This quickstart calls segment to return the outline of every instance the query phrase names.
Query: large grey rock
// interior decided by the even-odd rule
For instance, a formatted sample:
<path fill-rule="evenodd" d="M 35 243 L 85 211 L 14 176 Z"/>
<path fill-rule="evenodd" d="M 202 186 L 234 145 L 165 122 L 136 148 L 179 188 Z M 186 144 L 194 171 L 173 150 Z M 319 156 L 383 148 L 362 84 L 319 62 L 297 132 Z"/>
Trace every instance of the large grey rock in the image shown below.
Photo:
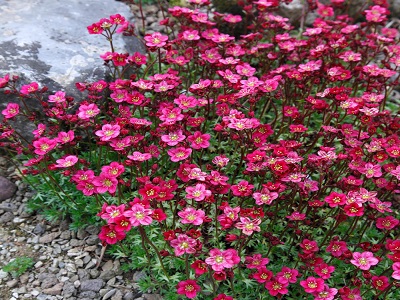
<path fill-rule="evenodd" d="M 96 79 L 105 72 L 99 55 L 110 50 L 109 42 L 101 35 L 90 35 L 87 30 L 87 26 L 111 15 L 118 13 L 130 20 L 132 15 L 129 8 L 126 4 L 112 0 L 99 1 L 95 0 L 70 0 L 66 1 L 60 0 L 29 0 L 25 1 L 15 0 L 0 0 L 0 41 L 0 65 L 2 73 L 8 73 L 20 75 L 24 75 L 27 79 L 44 83 L 51 84 L 55 87 L 62 87 L 66 89 L 73 86 L 75 82 Z M 116 51 L 122 52 L 130 50 L 122 37 L 113 40 Z"/>
<path fill-rule="evenodd" d="M 21 84 L 27 84 L 31 82 L 38 82 L 40 87 L 47 86 L 51 92 L 61 90 L 66 91 L 68 96 L 76 97 L 82 97 L 75 87 L 75 82 L 96 81 L 105 79 L 108 71 L 104 66 L 100 55 L 110 50 L 109 42 L 102 35 L 89 35 L 87 27 L 103 18 L 107 18 L 111 15 L 119 13 L 132 23 L 132 14 L 129 8 L 125 3 L 112 0 L 67 0 L 0 0 L 0 78 L 8 74 L 21 76 Z M 133 37 L 125 37 L 121 35 L 113 39 L 115 51 L 132 53 L 136 51 L 145 52 L 143 46 L 139 40 Z M 31 132 L 34 127 L 24 121 L 17 119 L 14 125 L 24 133 Z M 0 92 L 0 111 L 4 109 L 8 102 L 19 102 L 13 97 L 5 97 Z M 29 100 L 28 106 L 39 113 L 41 107 L 39 102 Z M 26 139 L 32 136 L 24 134 Z M 0 122 L 3 117 L 0 113 Z"/>
<path fill-rule="evenodd" d="M 15 193 L 17 189 L 17 186 L 12 182 L 6 178 L 2 176 L 0 176 L 0 201 L 3 201 L 12 197 Z"/>

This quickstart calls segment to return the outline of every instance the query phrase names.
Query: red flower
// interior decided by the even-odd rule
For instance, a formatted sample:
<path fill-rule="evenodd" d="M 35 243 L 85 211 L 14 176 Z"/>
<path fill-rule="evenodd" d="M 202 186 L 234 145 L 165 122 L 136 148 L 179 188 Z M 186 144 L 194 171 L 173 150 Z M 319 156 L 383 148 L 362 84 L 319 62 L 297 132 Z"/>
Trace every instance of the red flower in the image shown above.
<path fill-rule="evenodd" d="M 116 230 L 116 225 L 112 224 L 108 225 L 106 225 L 101 228 L 101 232 L 99 234 L 99 239 L 108 244 L 114 244 L 118 242 L 119 241 L 124 239 L 126 235 L 124 231 L 120 231 Z"/>

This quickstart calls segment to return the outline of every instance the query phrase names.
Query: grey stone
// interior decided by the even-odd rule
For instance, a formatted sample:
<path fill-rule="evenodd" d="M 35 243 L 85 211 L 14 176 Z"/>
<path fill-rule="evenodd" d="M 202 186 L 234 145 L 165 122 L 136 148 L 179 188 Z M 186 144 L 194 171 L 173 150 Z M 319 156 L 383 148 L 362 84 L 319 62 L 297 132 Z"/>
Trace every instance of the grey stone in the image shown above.
<path fill-rule="evenodd" d="M 115 294 L 111 297 L 111 300 L 122 300 L 123 295 L 121 291 L 119 290 L 117 290 Z"/>
<path fill-rule="evenodd" d="M 89 280 L 86 280 L 81 282 L 81 287 L 80 285 L 81 291 L 89 291 L 98 292 L 104 285 L 104 280 L 100 279 L 93 279 Z"/>
<path fill-rule="evenodd" d="M 4 203 L 0 203 L 0 210 L 6 211 L 8 212 L 12 212 L 17 210 L 18 208 L 15 204 L 6 202 Z M 0 198 L 1 200 L 1 196 Z"/>
<path fill-rule="evenodd" d="M 79 294 L 79 299 L 82 300 L 86 299 L 91 300 L 96 299 L 97 297 L 97 296 L 96 292 L 92 291 L 84 291 Z"/>
<path fill-rule="evenodd" d="M 33 230 L 33 233 L 37 235 L 41 235 L 41 234 L 45 233 L 46 229 L 46 226 L 44 224 L 38 223 Z"/>
<path fill-rule="evenodd" d="M 73 283 L 69 281 L 66 281 L 64 284 L 62 294 L 65 297 L 63 298 L 68 298 L 72 296 L 76 293 L 76 289 Z"/>
<path fill-rule="evenodd" d="M 4 214 L 0 216 L 0 224 L 2 224 L 12 221 L 14 217 L 13 213 L 9 212 L 5 212 Z"/>
<path fill-rule="evenodd" d="M 77 232 L 77 238 L 81 240 L 87 237 L 88 234 L 87 233 L 83 228 L 79 228 Z"/>
<path fill-rule="evenodd" d="M 9 281 L 5 284 L 10 288 L 13 288 L 17 286 L 18 284 L 18 280 L 16 279 L 14 279 Z"/>
<path fill-rule="evenodd" d="M 47 289 L 54 286 L 59 283 L 58 279 L 54 276 L 50 276 L 46 278 L 42 281 L 41 286 L 42 289 Z"/>
<path fill-rule="evenodd" d="M 71 236 L 71 232 L 68 230 L 66 230 L 62 232 L 60 236 L 61 239 L 65 239 L 66 240 L 70 238 Z"/>
<path fill-rule="evenodd" d="M 135 296 L 134 295 L 133 293 L 129 291 L 130 292 L 128 292 L 124 295 L 123 300 L 133 300 Z"/>
<path fill-rule="evenodd" d="M 17 186 L 12 182 L 8 179 L 2 176 L 0 176 L 0 201 L 3 201 L 12 197 L 15 193 L 17 189 Z M 1 54 L 1 50 L 0 52 Z"/>
<path fill-rule="evenodd" d="M 92 235 L 88 237 L 87 236 L 86 243 L 88 245 L 95 245 L 99 243 L 100 241 L 97 235 Z"/>
<path fill-rule="evenodd" d="M 39 238 L 39 243 L 46 244 L 46 243 L 50 243 L 61 234 L 57 232 L 53 232 L 48 234 L 47 234 Z"/>
<path fill-rule="evenodd" d="M 42 292 L 45 294 L 52 295 L 61 295 L 62 291 L 63 291 L 63 287 L 64 283 L 59 283 L 49 288 L 45 289 L 44 288 Z"/>
<path fill-rule="evenodd" d="M 106 300 L 110 298 L 115 294 L 117 290 L 115 289 L 113 289 L 109 291 L 103 296 L 102 300 Z"/>
<path fill-rule="evenodd" d="M 114 271 L 112 270 L 106 270 L 108 271 L 104 271 L 100 273 L 99 278 L 106 280 L 106 281 L 111 279 L 112 278 L 116 275 Z"/>
<path fill-rule="evenodd" d="M 98 226 L 94 225 L 88 225 L 85 229 L 87 233 L 89 233 L 91 235 L 96 235 L 100 232 L 100 228 Z"/>

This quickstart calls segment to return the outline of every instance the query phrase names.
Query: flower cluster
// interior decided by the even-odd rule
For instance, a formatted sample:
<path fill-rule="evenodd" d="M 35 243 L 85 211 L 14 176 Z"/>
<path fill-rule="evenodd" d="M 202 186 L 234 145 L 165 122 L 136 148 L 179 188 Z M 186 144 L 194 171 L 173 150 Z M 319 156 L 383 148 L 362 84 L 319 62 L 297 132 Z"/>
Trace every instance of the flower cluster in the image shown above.
<path fill-rule="evenodd" d="M 99 237 L 103 244 L 135 260 L 136 253 L 143 251 L 150 265 L 139 265 L 163 273 L 156 286 L 171 285 L 166 290 L 191 299 L 261 299 L 263 294 L 280 299 L 288 295 L 294 299 L 396 299 L 400 276 L 400 245 L 397 195 L 400 191 L 400 119 L 395 113 L 396 105 L 391 102 L 391 93 L 399 83 L 400 51 L 398 29 L 385 27 L 388 17 L 387 0 L 375 0 L 360 17 L 364 21 L 357 23 L 345 13 L 348 8 L 346 1 L 308 1 L 305 12 L 315 10 L 317 17 L 311 26 L 294 32 L 289 20 L 276 14 L 281 1 L 247 0 L 238 3 L 244 14 L 236 15 L 212 12 L 207 0 L 189 0 L 190 7 L 169 7 L 169 17 L 161 22 L 172 33 L 168 36 L 158 32 L 144 35 L 143 41 L 149 52 L 128 54 L 115 52 L 111 42 L 117 33 L 134 34 L 133 27 L 121 15 L 114 15 L 88 26 L 89 33 L 103 35 L 110 41 L 112 51 L 100 55 L 114 76 L 112 81 L 83 82 L 75 84 L 83 95 L 82 100 L 74 100 L 60 90 L 49 95 L 36 83 L 19 86 L 16 77 L 0 77 L 0 86 L 9 94 L 17 95 L 22 103 L 29 98 L 41 101 L 47 120 L 40 120 L 18 103 L 9 103 L 2 113 L 4 117 L 0 129 L 0 145 L 28 157 L 26 175 L 46 174 L 49 182 L 57 182 L 55 176 L 68 178 L 69 184 L 97 209 L 94 213 L 103 224 Z M 33 140 L 29 146 L 20 140 L 12 125 L 12 121 L 24 117 L 36 122 Z"/>

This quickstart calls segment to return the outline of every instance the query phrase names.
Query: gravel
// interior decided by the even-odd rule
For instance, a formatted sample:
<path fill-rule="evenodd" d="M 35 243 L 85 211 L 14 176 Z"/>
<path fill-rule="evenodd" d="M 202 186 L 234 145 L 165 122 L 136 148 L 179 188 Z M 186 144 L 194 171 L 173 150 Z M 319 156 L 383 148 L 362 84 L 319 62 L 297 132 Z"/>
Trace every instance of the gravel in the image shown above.
<path fill-rule="evenodd" d="M 31 299 L 44 300 L 83 300 L 112 299 L 110 300 L 163 299 L 158 295 L 142 294 L 137 289 L 139 279 L 144 275 L 140 272 L 135 273 L 132 281 L 132 274 L 125 274 L 120 270 L 121 262 L 105 256 L 97 268 L 102 247 L 98 237 L 99 229 L 95 226 L 89 226 L 76 232 L 68 230 L 68 223 L 49 224 L 42 216 L 25 212 L 26 203 L 33 194 L 22 181 L 15 169 L 5 157 L 0 156 L 0 176 L 16 186 L 15 192 L 0 202 L 0 299 L 9 300 Z M 2 270 L 2 266 L 19 257 L 28 256 L 34 259 L 34 266 L 18 278 L 14 278 L 8 273 Z"/>

